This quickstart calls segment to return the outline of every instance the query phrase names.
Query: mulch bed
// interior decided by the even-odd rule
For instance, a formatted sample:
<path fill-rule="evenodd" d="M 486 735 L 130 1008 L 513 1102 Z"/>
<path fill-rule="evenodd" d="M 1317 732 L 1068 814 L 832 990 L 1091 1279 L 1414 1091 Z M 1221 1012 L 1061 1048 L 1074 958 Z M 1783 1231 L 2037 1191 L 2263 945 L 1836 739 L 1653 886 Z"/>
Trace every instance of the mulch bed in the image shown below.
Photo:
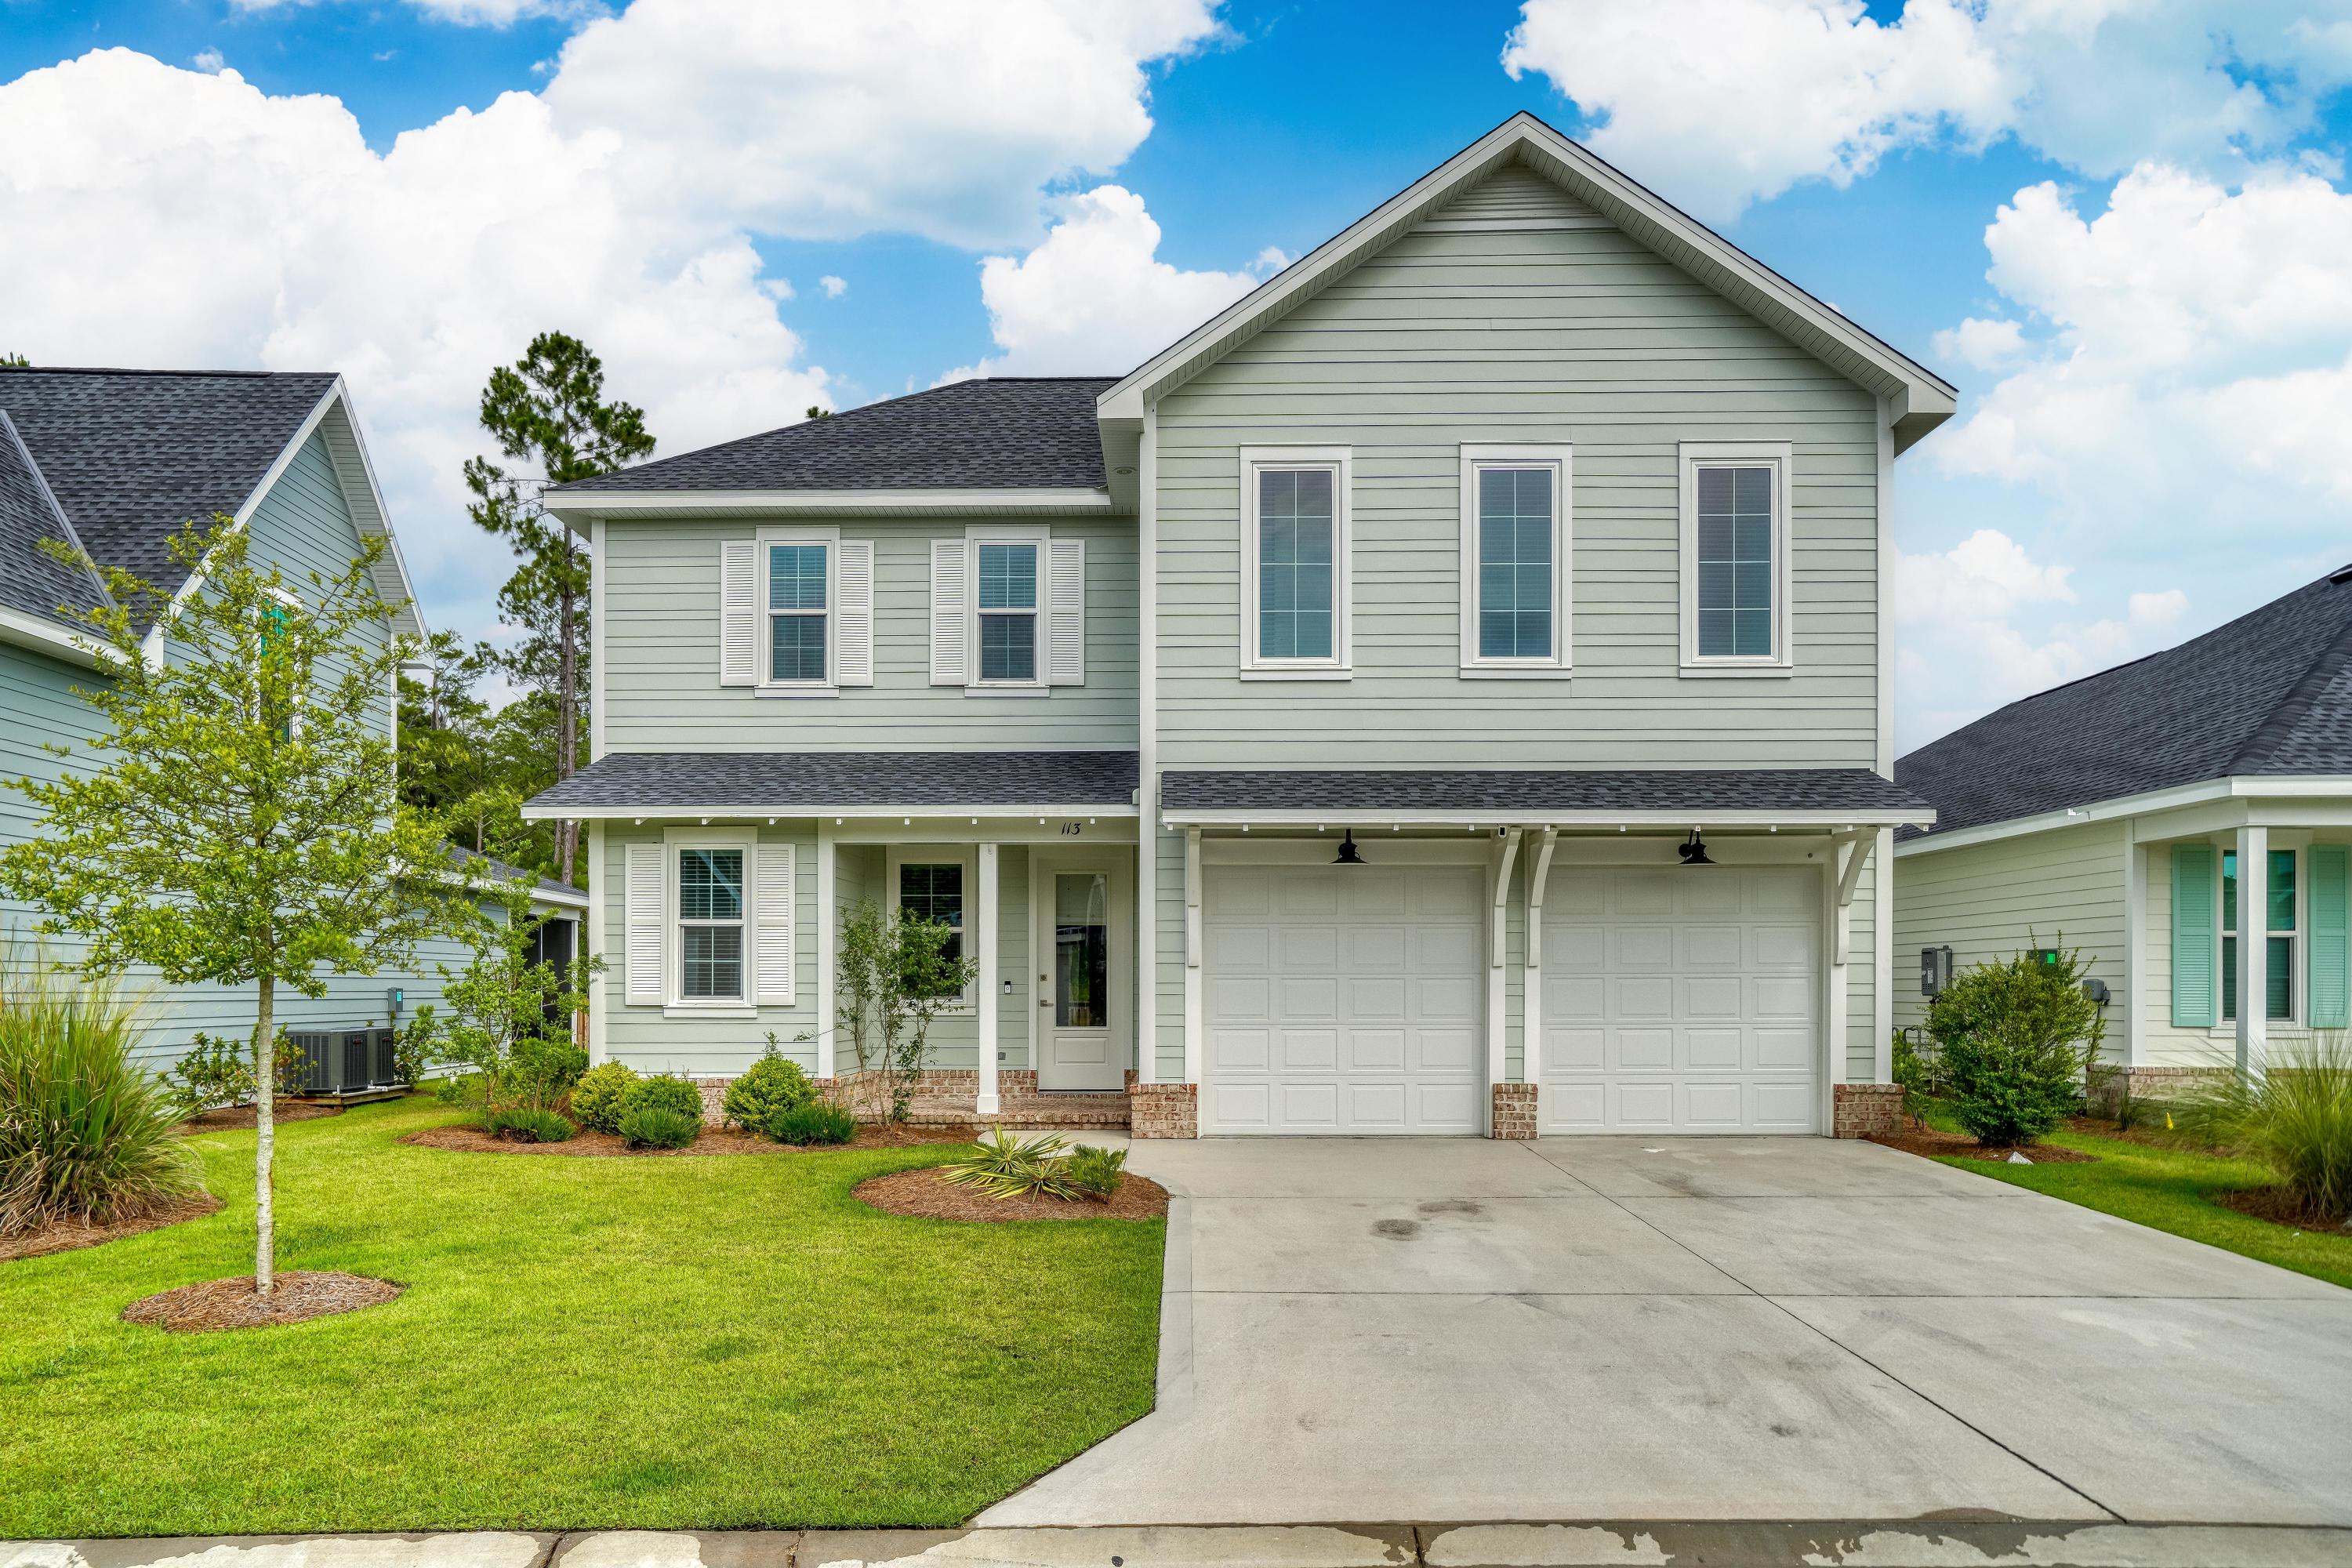
<path fill-rule="evenodd" d="M 270 1296 L 256 1295 L 253 1276 L 209 1280 L 185 1286 L 134 1301 L 120 1315 L 126 1321 L 154 1326 L 169 1331 L 208 1331 L 293 1323 L 361 1310 L 397 1299 L 405 1288 L 389 1281 L 340 1272 L 293 1271 L 278 1274 Z"/>
<path fill-rule="evenodd" d="M 249 1106 L 213 1109 L 188 1119 L 181 1124 L 180 1131 L 188 1132 L 254 1129 L 257 1123 L 256 1108 Z M 273 1123 L 284 1123 L 341 1115 L 342 1108 L 298 1100 L 279 1100 L 273 1107 Z"/>
<path fill-rule="evenodd" d="M 2006 1163 L 2011 1150 L 1986 1148 L 1968 1135 L 1946 1132 L 1924 1127 L 1908 1127 L 1895 1134 L 1872 1136 L 1868 1141 L 1881 1145 L 1927 1157 L 1958 1157 L 1987 1163 Z M 2086 1152 L 2049 1144 L 2033 1144 L 2015 1150 L 2034 1164 L 2096 1163 L 2099 1157 Z"/>
<path fill-rule="evenodd" d="M 629 1148 L 619 1136 L 584 1128 L 561 1143 L 528 1143 L 490 1136 L 473 1127 L 459 1124 L 427 1129 L 404 1135 L 398 1142 L 415 1146 L 478 1152 L 558 1156 L 646 1158 L 680 1156 L 820 1153 L 826 1149 L 894 1147 L 929 1143 L 969 1143 L 970 1135 L 944 1129 L 860 1127 L 852 1144 L 799 1148 L 732 1128 L 706 1128 L 695 1143 L 685 1149 Z"/>
<path fill-rule="evenodd" d="M 2352 1220 L 2327 1216 L 2305 1208 L 2285 1186 L 2273 1186 L 2221 1192 L 2210 1194 L 2212 1202 L 2242 1215 L 2301 1231 L 2336 1235 L 2352 1234 Z"/>
<path fill-rule="evenodd" d="M 1034 1196 L 997 1198 L 974 1189 L 951 1184 L 935 1168 L 921 1168 L 870 1179 L 855 1188 L 853 1195 L 874 1207 L 894 1215 L 975 1222 L 1102 1219 L 1147 1220 L 1165 1217 L 1169 1194 L 1156 1183 L 1139 1175 L 1125 1175 L 1109 1204 Z"/>
<path fill-rule="evenodd" d="M 85 1247 L 193 1220 L 213 1214 L 223 1206 L 221 1200 L 207 1194 L 173 1201 L 141 1215 L 94 1225 L 78 1220 L 60 1220 L 0 1238 L 0 1261 L 32 1258 Z"/>

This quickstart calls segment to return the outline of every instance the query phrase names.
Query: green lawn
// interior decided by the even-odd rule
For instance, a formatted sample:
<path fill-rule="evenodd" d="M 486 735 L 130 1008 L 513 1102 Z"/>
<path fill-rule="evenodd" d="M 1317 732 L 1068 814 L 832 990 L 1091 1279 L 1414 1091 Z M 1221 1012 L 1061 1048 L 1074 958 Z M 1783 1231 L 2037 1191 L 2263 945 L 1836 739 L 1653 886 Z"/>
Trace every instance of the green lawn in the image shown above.
<path fill-rule="evenodd" d="M 397 1135 L 454 1116 L 415 1099 L 279 1128 L 279 1268 L 352 1270 L 407 1285 L 394 1303 L 306 1325 L 178 1336 L 118 1321 L 131 1300 L 186 1282 L 250 1271 L 252 1133 L 213 1133 L 195 1140 L 225 1210 L 205 1219 L 72 1253 L 0 1264 L 0 1537 L 490 1528 L 946 1525 L 959 1521 L 1144 1414 L 1152 1403 L 1163 1226 L 1112 1220 L 974 1226 L 882 1216 L 848 1196 L 865 1176 L 944 1161 L 953 1146 L 655 1160 L 498 1156 L 401 1146 Z"/>
<path fill-rule="evenodd" d="M 1961 1158 L 1945 1158 L 1942 1163 L 2352 1289 L 2352 1235 L 2304 1232 L 2236 1213 L 2211 1200 L 2220 1192 L 2271 1185 L 2274 1179 L 2264 1167 L 2252 1162 L 2213 1154 L 2193 1148 L 2158 1147 L 2126 1139 L 2061 1132 L 2048 1142 L 2097 1155 L 2099 1163 L 2013 1165 Z M 1927 1120 L 1946 1131 L 1959 1130 L 1932 1106 Z"/>

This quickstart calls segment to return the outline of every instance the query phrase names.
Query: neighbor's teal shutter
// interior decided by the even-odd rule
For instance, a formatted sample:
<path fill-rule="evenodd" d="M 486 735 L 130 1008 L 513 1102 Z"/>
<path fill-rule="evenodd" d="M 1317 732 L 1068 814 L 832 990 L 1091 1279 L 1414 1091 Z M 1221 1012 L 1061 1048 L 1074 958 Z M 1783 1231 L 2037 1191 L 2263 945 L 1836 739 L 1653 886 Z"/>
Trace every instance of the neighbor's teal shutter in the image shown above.
<path fill-rule="evenodd" d="M 2315 1028 L 2343 1028 L 2352 1022 L 2352 909 L 2347 909 L 2347 859 L 2352 854 L 2342 845 L 2314 845 L 2309 852 L 2308 903 L 2310 921 L 2308 996 L 2309 1023 Z"/>
<path fill-rule="evenodd" d="M 2215 854 L 2211 845 L 2177 844 L 2171 851 L 2172 898 L 2171 1006 L 2173 1026 L 2211 1027 L 2217 1014 L 2215 995 L 2216 942 L 2214 902 Z"/>

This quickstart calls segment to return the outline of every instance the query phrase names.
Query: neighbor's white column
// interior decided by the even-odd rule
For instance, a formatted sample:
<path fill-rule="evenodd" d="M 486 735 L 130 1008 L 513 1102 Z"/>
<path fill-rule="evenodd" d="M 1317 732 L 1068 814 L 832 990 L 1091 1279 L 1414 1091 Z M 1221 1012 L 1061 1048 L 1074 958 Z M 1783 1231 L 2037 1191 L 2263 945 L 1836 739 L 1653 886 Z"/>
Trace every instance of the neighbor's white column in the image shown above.
<path fill-rule="evenodd" d="M 814 1029 L 817 1078 L 829 1079 L 835 1075 L 835 1023 L 834 1004 L 836 848 L 830 822 L 820 819 L 816 826 L 815 857 L 815 1021 Z"/>
<path fill-rule="evenodd" d="M 979 884 L 975 929 L 977 952 L 978 1088 L 975 1110 L 981 1114 L 995 1114 L 1000 1109 L 998 1062 L 999 999 L 998 959 L 999 939 L 999 845 L 991 841 L 978 846 L 977 872 Z"/>
<path fill-rule="evenodd" d="M 2145 1019 L 2147 1010 L 2145 998 L 2147 934 L 2147 880 L 2149 862 L 2148 847 L 2137 839 L 2137 818 L 2126 820 L 2124 847 L 2125 918 L 2124 1025 L 2121 1064 L 2127 1068 L 2140 1066 L 2145 1053 Z"/>
<path fill-rule="evenodd" d="M 2237 886 L 2238 935 L 2236 1063 L 2241 1073 L 2258 1078 L 2263 1072 L 2266 1050 L 2267 931 L 2266 911 L 2267 827 L 2247 824 L 2237 830 Z"/>

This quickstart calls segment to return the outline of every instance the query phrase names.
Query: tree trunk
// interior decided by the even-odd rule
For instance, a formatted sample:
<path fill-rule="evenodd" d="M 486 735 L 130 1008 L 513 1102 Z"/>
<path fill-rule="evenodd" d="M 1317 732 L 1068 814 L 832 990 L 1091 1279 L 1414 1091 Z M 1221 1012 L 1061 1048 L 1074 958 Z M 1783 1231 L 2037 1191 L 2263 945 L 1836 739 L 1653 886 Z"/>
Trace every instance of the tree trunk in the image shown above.
<path fill-rule="evenodd" d="M 257 982 L 257 1015 L 254 1048 L 257 1140 L 256 1160 L 257 1233 L 255 1278 L 257 1294 L 270 1295 L 274 1286 L 274 1204 L 273 1183 L 275 1072 L 274 978 L 265 973 Z"/>
<path fill-rule="evenodd" d="M 572 776 L 575 767 L 578 670 L 575 618 L 575 599 L 570 584 L 572 549 L 567 542 L 565 584 L 560 597 L 559 647 L 559 699 L 556 770 L 559 783 Z M 557 847 L 561 878 L 567 882 L 572 880 L 576 825 L 568 819 L 557 824 Z"/>

